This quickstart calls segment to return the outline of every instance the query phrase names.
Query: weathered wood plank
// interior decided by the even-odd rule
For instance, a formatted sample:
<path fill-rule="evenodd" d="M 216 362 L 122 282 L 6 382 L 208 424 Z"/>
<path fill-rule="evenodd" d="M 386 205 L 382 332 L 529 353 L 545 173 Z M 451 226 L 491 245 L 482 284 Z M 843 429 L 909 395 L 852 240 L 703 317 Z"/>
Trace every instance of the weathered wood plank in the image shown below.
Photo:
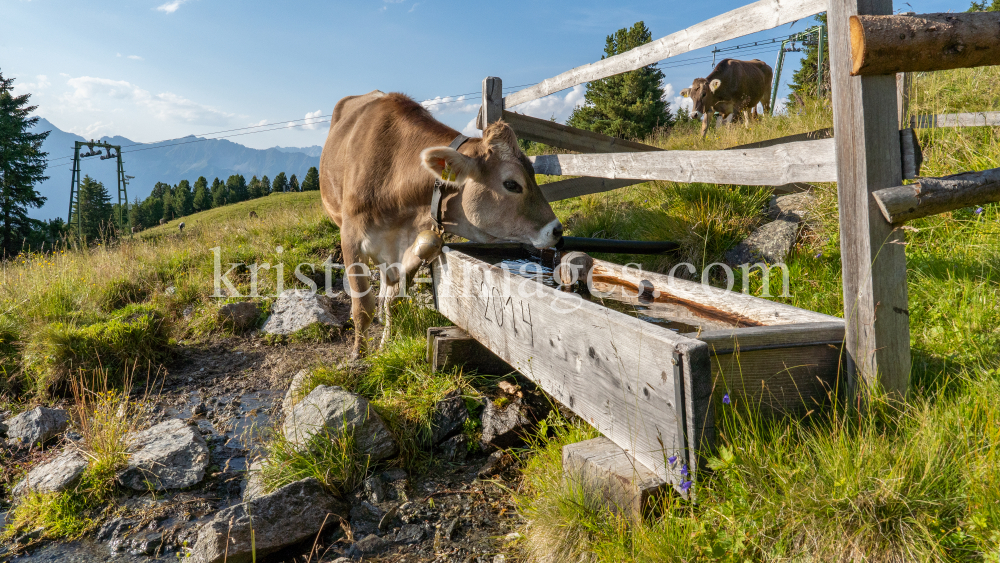
<path fill-rule="evenodd" d="M 895 78 L 891 75 L 851 77 L 851 42 L 849 17 L 859 15 L 887 15 L 892 13 L 892 0 L 831 0 L 828 13 L 835 138 L 837 154 L 837 171 L 845 316 L 847 324 L 847 394 L 852 397 L 861 381 L 870 386 L 880 384 L 888 392 L 905 397 L 908 388 L 910 363 L 907 289 L 903 233 L 876 216 L 880 213 L 871 192 L 902 184 Z"/>
<path fill-rule="evenodd" d="M 547 201 L 552 202 L 590 194 L 605 192 L 644 182 L 640 180 L 596 178 L 592 177 L 578 177 L 549 183 L 539 186 Z"/>
<path fill-rule="evenodd" d="M 979 205 L 1000 201 L 1000 167 L 977 172 L 969 172 L 938 178 L 923 178 L 917 183 L 878 190 L 872 194 L 887 222 L 894 224 L 975 205 Z"/>
<path fill-rule="evenodd" d="M 427 362 L 437 371 L 441 371 L 459 367 L 467 371 L 474 371 L 481 374 L 505 375 L 515 371 L 512 367 L 501 359 L 459 327 L 430 327 L 427 331 Z"/>
<path fill-rule="evenodd" d="M 564 476 L 571 483 L 582 488 L 589 495 L 596 495 L 613 511 L 635 520 L 641 519 L 644 513 L 653 508 L 651 504 L 665 489 L 665 481 L 634 459 L 608 438 L 602 436 L 593 439 L 564 446 L 562 452 L 562 461 Z"/>
<path fill-rule="evenodd" d="M 746 144 L 729 147 L 723 150 L 749 149 L 762 148 L 793 142 L 828 139 L 834 136 L 832 127 L 775 138 Z"/>
<path fill-rule="evenodd" d="M 909 109 L 910 95 L 912 87 L 912 73 L 897 73 L 896 76 L 898 126 L 900 130 L 908 128 L 910 120 L 909 115 Z"/>
<path fill-rule="evenodd" d="M 477 128 L 482 130 L 490 124 L 502 118 L 503 109 L 502 84 L 502 80 L 497 77 L 488 77 L 483 80 L 482 89 L 482 102 L 477 119 Z"/>
<path fill-rule="evenodd" d="M 1000 43 L 997 31 L 1000 27 L 1000 12 L 967 12 L 963 13 L 941 13 L 910 15 L 852 15 L 849 20 L 851 49 L 851 75 L 873 76 L 906 72 L 922 72 L 995 65 L 1000 64 Z"/>
<path fill-rule="evenodd" d="M 536 174 L 585 176 L 617 179 L 660 180 L 690 183 L 698 182 L 718 184 L 761 185 L 781 185 L 799 182 L 832 182 L 836 180 L 834 141 L 830 139 L 795 142 L 755 149 L 740 149 L 721 153 L 717 151 L 668 151 L 633 153 L 617 153 L 590 155 L 545 155 L 532 157 Z"/>
<path fill-rule="evenodd" d="M 825 0 L 760 0 L 710 19 L 652 42 L 594 63 L 578 67 L 507 96 L 505 106 L 509 108 L 587 82 L 638 69 L 662 60 L 728 40 L 777 27 L 827 10 Z"/>
<path fill-rule="evenodd" d="M 664 150 L 659 148 L 641 143 L 621 139 L 564 125 L 550 121 L 508 111 L 503 111 L 503 118 L 514 130 L 519 138 L 525 139 L 578 152 L 589 153 L 643 152 Z"/>
<path fill-rule="evenodd" d="M 978 113 L 968 113 L 924 115 L 911 116 L 910 120 L 912 128 L 936 128 L 959 127 L 990 126 L 1000 126 L 1000 112 L 980 112 Z"/>
<path fill-rule="evenodd" d="M 665 459 L 673 454 L 688 458 L 691 467 L 696 467 L 698 446 L 713 444 L 713 414 L 707 408 L 710 391 L 708 345 L 589 302 L 575 294 L 562 292 L 479 261 L 454 250 L 433 263 L 436 301 L 439 311 L 597 429 L 657 475 L 677 485 L 681 482 L 680 463 L 671 468 Z"/>

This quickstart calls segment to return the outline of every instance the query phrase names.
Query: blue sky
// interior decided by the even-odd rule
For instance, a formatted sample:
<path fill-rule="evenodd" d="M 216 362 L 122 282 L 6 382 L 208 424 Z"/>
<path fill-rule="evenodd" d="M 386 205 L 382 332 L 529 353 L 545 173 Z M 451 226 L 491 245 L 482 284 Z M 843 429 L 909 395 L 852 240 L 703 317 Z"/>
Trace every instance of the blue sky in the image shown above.
<path fill-rule="evenodd" d="M 63 0 L 0 0 L 0 72 L 17 78 L 21 90 L 31 92 L 38 112 L 58 127 L 90 138 L 118 134 L 143 142 L 264 124 L 273 124 L 230 140 L 256 148 L 323 144 L 327 125 L 304 120 L 329 114 L 340 97 L 376 90 L 405 92 L 418 100 L 448 101 L 429 106 L 442 121 L 467 132 L 476 110 L 483 76 L 500 76 L 506 86 L 526 85 L 600 58 L 606 35 L 643 19 L 656 39 L 741 5 L 739 1 L 703 0 L 695 2 L 613 1 L 460 2 L 447 0 L 380 0 L 275 2 L 203 0 L 137 0 L 126 2 Z M 684 61 L 712 55 L 708 48 L 673 59 L 665 70 L 668 98 L 711 70 L 711 61 L 702 59 L 681 67 Z M 582 85 L 516 109 L 526 113 L 563 120 L 584 95 Z M 926 12 L 966 10 L 967 1 L 915 0 L 896 9 Z M 729 45 L 784 35 L 812 25 L 812 20 L 742 38 Z M 793 53 L 786 62 L 779 99 L 798 63 Z M 774 65 L 777 45 L 751 55 Z M 286 127 L 291 119 L 307 126 Z M 475 93 L 456 102 L 455 95 Z"/>

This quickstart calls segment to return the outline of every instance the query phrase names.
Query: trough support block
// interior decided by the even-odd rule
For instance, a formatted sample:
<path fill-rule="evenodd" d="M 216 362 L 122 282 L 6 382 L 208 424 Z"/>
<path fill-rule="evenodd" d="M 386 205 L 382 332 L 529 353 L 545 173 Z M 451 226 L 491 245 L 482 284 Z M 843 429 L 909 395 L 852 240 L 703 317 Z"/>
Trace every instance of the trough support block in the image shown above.
<path fill-rule="evenodd" d="M 457 366 L 483 374 L 504 375 L 517 371 L 460 328 L 453 327 L 430 327 L 427 331 L 427 360 L 436 371 L 446 370 Z"/>
<path fill-rule="evenodd" d="M 636 520 L 642 518 L 643 514 L 659 496 L 668 490 L 666 481 L 635 460 L 608 438 L 602 436 L 597 438 L 564 446 L 562 456 L 564 477 L 571 485 L 582 487 L 588 496 L 597 497 L 616 513 Z"/>

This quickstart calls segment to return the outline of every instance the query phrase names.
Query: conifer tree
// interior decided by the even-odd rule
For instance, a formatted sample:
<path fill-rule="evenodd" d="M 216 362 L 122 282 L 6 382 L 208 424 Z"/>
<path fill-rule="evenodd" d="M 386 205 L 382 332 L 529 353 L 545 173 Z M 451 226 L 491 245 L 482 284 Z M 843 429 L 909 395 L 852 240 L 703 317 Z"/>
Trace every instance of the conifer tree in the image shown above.
<path fill-rule="evenodd" d="M 813 40 L 805 45 L 805 54 L 800 61 L 800 67 L 793 75 L 789 87 L 801 96 L 817 96 L 817 69 L 819 49 L 815 34 Z M 830 76 L 830 61 L 828 41 L 824 37 L 823 94 L 829 96 L 831 91 Z M 826 13 L 815 15 L 815 20 L 821 24 L 826 22 Z"/>
<path fill-rule="evenodd" d="M 663 81 L 664 75 L 654 64 L 636 70 L 590 82 L 587 86 L 584 106 L 575 109 L 567 121 L 567 125 L 625 139 L 645 139 L 658 128 L 671 126 L 673 120 L 668 104 L 664 99 Z M 628 51 L 651 41 L 651 33 L 641 20 L 629 28 L 622 28 L 606 38 L 605 54 L 602 59 Z"/>
<path fill-rule="evenodd" d="M 250 199 L 254 199 L 258 198 L 262 196 L 261 183 L 255 174 L 252 178 L 248 184 L 248 193 Z"/>
<path fill-rule="evenodd" d="M 310 167 L 307 172 L 307 173 L 302 182 L 301 187 L 301 191 L 314 191 L 320 189 L 318 171 L 316 167 Z"/>
<path fill-rule="evenodd" d="M 110 231 L 112 226 L 113 208 L 110 194 L 103 184 L 86 175 L 81 182 L 79 186 L 78 200 L 74 210 L 74 223 L 70 228 L 75 228 L 76 216 L 82 223 L 81 228 L 84 238 L 91 241 L 99 239 Z"/>
<path fill-rule="evenodd" d="M 272 191 L 271 182 L 268 176 L 264 175 L 261 179 L 261 191 L 263 196 L 269 195 Z"/>
<path fill-rule="evenodd" d="M 34 188 L 34 184 L 49 178 L 44 174 L 47 166 L 47 153 L 41 151 L 42 142 L 46 139 L 50 132 L 35 133 L 31 131 L 40 118 L 28 116 L 38 107 L 27 105 L 31 94 L 13 95 L 13 78 L 5 78 L 0 73 L 0 259 L 16 255 L 20 250 L 24 239 L 28 237 L 33 225 L 27 214 L 27 209 L 41 207 L 46 200 Z"/>
<path fill-rule="evenodd" d="M 239 174 L 229 176 L 226 183 L 227 195 L 227 203 L 234 203 L 248 200 L 247 185 L 245 178 Z"/>
<path fill-rule="evenodd" d="M 293 192 L 297 192 L 301 191 L 300 189 L 299 182 L 295 174 L 292 174 L 289 180 L 289 190 L 287 191 Z"/>
<path fill-rule="evenodd" d="M 181 217 L 189 215 L 193 212 L 193 195 L 190 184 L 188 180 L 183 180 L 175 187 L 173 196 L 174 212 L 175 217 Z"/>
<path fill-rule="evenodd" d="M 196 181 L 194 185 L 194 190 L 192 204 L 194 211 L 203 211 L 211 208 L 212 204 L 211 194 L 208 185 L 207 180 L 204 176 L 200 176 Z"/>
<path fill-rule="evenodd" d="M 216 176 L 211 187 L 212 201 L 212 207 L 215 208 L 228 204 L 228 195 L 226 185 Z"/>
<path fill-rule="evenodd" d="M 272 192 L 276 192 L 278 193 L 287 191 L 288 185 L 285 173 L 281 171 L 274 179 L 272 185 Z"/>

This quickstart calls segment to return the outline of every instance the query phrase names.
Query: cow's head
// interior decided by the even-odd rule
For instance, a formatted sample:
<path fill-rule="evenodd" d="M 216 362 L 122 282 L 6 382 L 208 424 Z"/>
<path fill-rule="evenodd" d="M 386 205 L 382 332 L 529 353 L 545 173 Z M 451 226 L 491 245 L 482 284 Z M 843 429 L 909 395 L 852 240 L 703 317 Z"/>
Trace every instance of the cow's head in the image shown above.
<path fill-rule="evenodd" d="M 690 98 L 693 102 L 693 115 L 708 113 L 714 111 L 715 98 L 714 94 L 721 85 L 720 79 L 714 79 L 710 82 L 704 78 L 696 78 L 690 88 L 685 88 L 680 92 L 683 97 Z"/>
<path fill-rule="evenodd" d="M 506 123 L 499 121 L 488 126 L 484 132 L 482 140 L 474 145 L 475 151 L 471 157 L 448 147 L 430 147 L 421 152 L 422 165 L 437 178 L 444 178 L 456 193 L 447 203 L 444 220 L 448 231 L 476 242 L 514 241 L 531 244 L 537 248 L 553 247 L 562 239 L 562 226 L 536 183 L 532 164 L 518 147 L 516 135 Z"/>

